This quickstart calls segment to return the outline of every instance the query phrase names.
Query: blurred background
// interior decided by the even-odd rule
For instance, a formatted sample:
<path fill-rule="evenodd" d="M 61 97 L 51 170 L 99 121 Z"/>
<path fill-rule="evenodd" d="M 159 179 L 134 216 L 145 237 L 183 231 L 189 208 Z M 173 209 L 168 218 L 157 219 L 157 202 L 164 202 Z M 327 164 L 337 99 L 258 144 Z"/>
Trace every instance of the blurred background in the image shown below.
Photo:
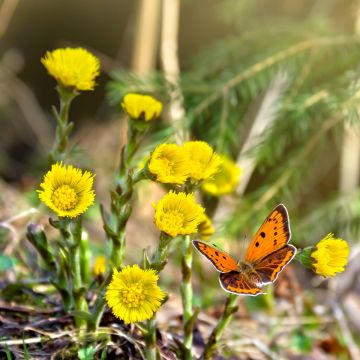
<path fill-rule="evenodd" d="M 131 90 L 153 94 L 165 103 L 162 123 L 156 125 L 148 142 L 143 146 L 139 161 L 159 143 L 174 137 L 206 140 L 220 153 L 228 155 L 244 170 L 236 194 L 219 199 L 203 194 L 202 200 L 216 225 L 215 241 L 235 255 L 240 253 L 244 236 L 251 237 L 271 209 L 279 202 L 285 203 L 289 210 L 293 235 L 292 242 L 301 247 L 312 245 L 330 232 L 349 241 L 352 247 L 351 261 L 346 272 L 330 281 L 314 277 L 312 273 L 295 264 L 279 280 L 268 296 L 244 301 L 239 313 L 238 326 L 256 334 L 262 326 L 267 330 L 261 332 L 262 341 L 271 348 L 291 346 L 295 354 L 307 353 L 305 359 L 359 359 L 360 307 L 359 259 L 360 207 L 359 177 L 360 171 L 360 86 L 360 2 L 356 0 L 309 0 L 297 1 L 275 0 L 110 0 L 102 1 L 86 0 L 53 2 L 45 0 L 3 0 L 0 4 L 0 176 L 0 218 L 5 222 L 14 217 L 15 235 L 4 234 L 0 245 L 5 254 L 26 260 L 16 247 L 24 241 L 25 226 L 35 214 L 28 209 L 38 206 L 35 191 L 47 166 L 46 151 L 51 147 L 55 125 L 51 108 L 59 105 L 54 82 L 39 61 L 46 51 L 61 47 L 84 47 L 100 58 L 103 69 L 95 91 L 83 93 L 72 105 L 70 117 L 74 124 L 72 163 L 95 170 L 97 201 L 107 206 L 113 171 L 118 163 L 120 149 L 126 139 L 126 123 L 119 106 L 122 96 Z M 164 190 L 153 184 L 143 184 L 139 189 L 136 200 L 135 215 L 128 227 L 128 262 L 139 261 L 142 247 L 154 247 L 158 234 L 152 222 L 153 211 L 151 202 L 159 199 Z M 205 270 L 207 265 L 196 256 L 196 268 L 197 302 L 215 318 L 225 295 L 218 286 L 216 272 Z M 90 211 L 88 224 L 95 254 L 103 252 L 105 240 L 97 206 Z M 161 280 L 170 288 L 181 278 L 174 253 L 174 263 L 169 265 L 169 276 Z M 163 320 L 176 313 L 178 294 L 174 294 L 173 308 L 162 311 Z M 275 321 L 277 314 L 290 314 L 282 325 Z M 232 348 L 247 347 L 246 343 L 233 339 Z"/>

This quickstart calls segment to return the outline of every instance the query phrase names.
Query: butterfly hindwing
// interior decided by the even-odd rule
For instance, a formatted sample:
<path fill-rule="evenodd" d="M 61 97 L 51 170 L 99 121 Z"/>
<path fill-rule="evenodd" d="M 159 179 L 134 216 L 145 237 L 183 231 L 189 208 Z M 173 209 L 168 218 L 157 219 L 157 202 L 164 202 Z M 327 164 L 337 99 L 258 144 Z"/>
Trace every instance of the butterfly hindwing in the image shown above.
<path fill-rule="evenodd" d="M 225 291 L 239 295 L 250 295 L 255 296 L 263 293 L 261 289 L 257 285 L 253 283 L 248 279 L 241 273 L 234 271 L 227 273 L 223 273 L 219 275 L 219 280 L 222 287 Z"/>
<path fill-rule="evenodd" d="M 257 232 L 251 241 L 245 256 L 246 261 L 254 263 L 263 259 L 272 253 L 284 247 L 289 241 L 291 236 L 289 219 L 287 209 L 283 204 L 279 204 L 270 214 L 266 219 Z"/>
<path fill-rule="evenodd" d="M 275 281 L 278 275 L 284 267 L 286 265 L 292 260 L 296 253 L 296 248 L 291 245 L 285 245 L 284 247 L 274 252 L 267 256 L 263 259 L 256 265 L 254 269 L 259 276 L 263 285 Z"/>
<path fill-rule="evenodd" d="M 217 248 L 200 241 L 194 240 L 193 244 L 201 254 L 203 254 L 207 259 L 211 261 L 214 266 L 219 272 L 226 273 L 233 271 L 237 271 L 238 267 L 237 263 L 230 255 L 223 251 Z"/>

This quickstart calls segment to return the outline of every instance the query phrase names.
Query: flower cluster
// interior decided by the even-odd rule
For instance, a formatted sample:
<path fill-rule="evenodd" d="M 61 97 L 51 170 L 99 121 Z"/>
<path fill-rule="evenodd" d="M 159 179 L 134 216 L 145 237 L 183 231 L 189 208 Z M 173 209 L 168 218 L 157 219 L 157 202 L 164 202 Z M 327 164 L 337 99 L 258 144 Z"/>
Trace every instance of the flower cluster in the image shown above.
<path fill-rule="evenodd" d="M 174 144 L 163 144 L 158 146 L 151 155 L 148 166 L 151 173 L 156 176 L 156 180 L 163 183 L 184 184 L 188 178 L 193 182 L 200 182 L 204 180 L 212 178 L 218 171 L 221 164 L 221 159 L 207 143 L 202 141 L 188 141 L 181 146 Z"/>
<path fill-rule="evenodd" d="M 338 238 L 334 238 L 334 234 L 330 233 L 314 246 L 308 247 L 299 251 L 297 257 L 304 267 L 311 269 L 317 274 L 326 277 L 332 277 L 344 271 L 347 264 L 350 251 L 349 245 L 345 240 Z"/>
<path fill-rule="evenodd" d="M 151 269 L 143 270 L 137 265 L 123 267 L 121 271 L 114 270 L 111 283 L 107 286 L 105 298 L 114 315 L 126 323 L 130 323 L 142 321 L 152 318 L 153 314 L 157 311 L 165 297 L 165 293 L 157 286 L 158 276 L 155 271 Z"/>
<path fill-rule="evenodd" d="M 157 100 L 151 96 L 147 95 L 143 95 L 134 93 L 126 94 L 122 100 L 121 105 L 124 110 L 132 119 L 137 120 L 142 120 L 147 122 L 151 121 L 157 118 L 160 114 L 162 110 L 162 103 Z"/>
<path fill-rule="evenodd" d="M 214 196 L 220 196 L 231 193 L 235 190 L 239 182 L 240 178 L 241 170 L 232 160 L 225 156 L 221 154 L 221 163 L 218 171 L 215 173 L 213 177 L 206 180 L 202 183 L 202 190 Z"/>
<path fill-rule="evenodd" d="M 96 57 L 86 50 L 82 48 L 67 48 L 63 49 L 57 49 L 51 52 L 48 51 L 41 60 L 42 63 L 46 68 L 49 74 L 55 78 L 59 84 L 67 88 L 73 88 L 80 91 L 83 90 L 93 90 L 95 85 L 95 78 L 100 74 L 100 62 Z"/>
<path fill-rule="evenodd" d="M 43 189 L 38 191 L 40 200 L 43 202 L 60 217 L 65 217 L 74 218 L 85 212 L 94 202 L 95 195 L 92 188 L 93 184 L 94 176 L 91 172 L 78 169 L 70 165 L 66 166 L 61 163 L 52 164 L 51 170 L 44 176 L 44 180 L 39 186 Z"/>
<path fill-rule="evenodd" d="M 204 209 L 200 205 L 196 203 L 195 198 L 193 194 L 177 193 L 171 191 L 161 199 L 155 207 L 155 223 L 158 228 L 159 229 L 172 237 L 179 235 L 188 235 L 197 233 L 199 224 L 204 220 Z"/>
<path fill-rule="evenodd" d="M 315 250 L 312 251 L 311 256 L 313 260 L 312 266 L 317 274 L 327 277 L 333 277 L 336 273 L 340 273 L 344 271 L 345 267 L 348 262 L 349 253 L 350 251 L 348 243 L 344 239 L 334 238 L 334 234 L 330 233 L 317 244 Z"/>

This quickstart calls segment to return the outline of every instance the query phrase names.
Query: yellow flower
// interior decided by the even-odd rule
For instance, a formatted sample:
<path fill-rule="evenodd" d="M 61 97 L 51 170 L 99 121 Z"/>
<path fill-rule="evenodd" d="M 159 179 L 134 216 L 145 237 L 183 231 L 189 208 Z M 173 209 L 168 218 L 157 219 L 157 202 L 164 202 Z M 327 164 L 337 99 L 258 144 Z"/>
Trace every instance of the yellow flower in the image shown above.
<path fill-rule="evenodd" d="M 40 200 L 61 217 L 67 217 L 74 218 L 85 212 L 89 206 L 93 204 L 95 196 L 94 192 L 92 188 L 93 184 L 94 176 L 91 172 L 78 169 L 70 165 L 66 166 L 61 163 L 52 164 L 52 169 L 45 174 L 44 180 L 39 186 L 43 189 L 38 191 Z"/>
<path fill-rule="evenodd" d="M 162 300 L 165 298 L 165 293 L 161 290 L 157 284 L 158 278 L 156 271 L 152 269 L 144 270 L 137 265 L 124 267 L 119 273 L 115 268 L 110 284 L 107 287 L 105 297 L 109 307 L 114 315 L 126 323 L 132 323 L 147 320 L 152 318 L 154 313 L 160 308 Z"/>
<path fill-rule="evenodd" d="M 186 235 L 193 234 L 198 232 L 198 226 L 204 217 L 204 208 L 197 204 L 193 194 L 177 193 L 171 191 L 161 199 L 155 207 L 155 223 L 158 229 L 171 236 L 172 237 L 179 235 Z"/>
<path fill-rule="evenodd" d="M 121 105 L 125 112 L 133 119 L 143 120 L 147 122 L 151 121 L 157 118 L 160 114 L 162 110 L 162 103 L 150 96 L 132 93 L 128 93 L 130 94 L 125 95 L 122 100 Z"/>
<path fill-rule="evenodd" d="M 336 239 L 332 233 L 330 233 L 316 245 L 316 250 L 311 253 L 311 257 L 315 260 L 312 265 L 316 273 L 323 276 L 328 277 L 333 277 L 336 273 L 340 273 L 344 271 L 347 264 L 350 250 L 348 243 L 342 239 Z"/>
<path fill-rule="evenodd" d="M 215 230 L 210 219 L 207 215 L 204 214 L 204 216 L 203 221 L 199 224 L 198 229 L 198 231 L 202 240 L 207 240 L 214 234 Z"/>
<path fill-rule="evenodd" d="M 154 151 L 151 155 L 148 167 L 152 174 L 156 175 L 156 180 L 163 183 L 182 184 L 185 182 L 188 176 L 188 164 L 187 159 L 183 150 L 181 147 L 175 144 L 160 144 Z"/>
<path fill-rule="evenodd" d="M 102 276 L 105 274 L 106 270 L 106 257 L 102 255 L 96 257 L 93 268 L 93 274 L 97 277 Z"/>
<path fill-rule="evenodd" d="M 93 90 L 95 85 L 95 78 L 100 74 L 100 62 L 96 57 L 86 50 L 82 48 L 66 48 L 62 49 L 57 49 L 51 52 L 48 51 L 45 56 L 41 60 L 42 64 L 45 66 L 49 74 L 55 78 L 57 82 L 65 87 L 75 88 L 77 90 Z"/>
<path fill-rule="evenodd" d="M 241 169 L 230 159 L 223 155 L 221 157 L 222 162 L 217 173 L 215 173 L 212 179 L 205 180 L 202 185 L 202 189 L 206 192 L 212 195 L 217 196 L 225 195 L 234 191 L 238 185 L 241 172 Z"/>
<path fill-rule="evenodd" d="M 185 142 L 183 146 L 185 151 L 188 158 L 189 176 L 192 180 L 199 181 L 205 180 L 213 177 L 215 173 L 217 173 L 221 163 L 221 159 L 219 155 L 215 153 L 211 147 L 206 142 L 200 141 L 189 141 Z"/>

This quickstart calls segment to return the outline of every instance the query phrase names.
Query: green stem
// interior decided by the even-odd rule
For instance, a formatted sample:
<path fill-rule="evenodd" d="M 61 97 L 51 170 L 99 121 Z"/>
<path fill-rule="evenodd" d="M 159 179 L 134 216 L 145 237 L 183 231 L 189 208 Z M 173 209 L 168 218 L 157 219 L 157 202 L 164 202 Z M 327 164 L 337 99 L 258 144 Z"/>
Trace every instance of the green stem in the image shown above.
<path fill-rule="evenodd" d="M 91 261 L 91 253 L 89 245 L 89 237 L 87 233 L 88 232 L 83 231 L 81 234 L 80 253 L 80 257 L 81 275 L 82 281 L 85 285 L 90 283 L 91 275 L 91 269 L 90 265 Z"/>
<path fill-rule="evenodd" d="M 68 223 L 68 231 L 71 237 L 71 242 L 69 248 L 70 260 L 69 258 L 70 269 L 72 280 L 72 294 L 76 311 L 83 312 L 87 312 L 88 308 L 87 303 L 85 297 L 85 288 L 83 284 L 81 273 L 81 222 L 80 218 L 76 218 Z M 82 328 L 86 325 L 86 321 L 84 320 L 83 316 L 75 314 L 75 322 L 77 327 Z"/>
<path fill-rule="evenodd" d="M 68 141 L 73 125 L 74 124 L 68 121 L 70 105 L 72 101 L 78 94 L 78 93 L 72 90 L 63 87 L 59 85 L 56 88 L 59 95 L 60 101 L 60 111 L 54 110 L 54 114 L 57 121 L 57 127 L 55 133 L 55 137 L 53 146 L 49 154 L 49 163 L 50 165 L 56 162 L 61 161 L 65 158 L 65 154 L 68 146 Z"/>
<path fill-rule="evenodd" d="M 229 294 L 228 298 L 227 298 L 224 310 L 221 317 L 212 332 L 205 347 L 205 349 L 201 359 L 206 360 L 213 359 L 216 352 L 218 348 L 220 338 L 225 329 L 230 322 L 235 311 L 237 311 L 237 306 L 236 304 L 238 300 L 239 296 L 233 294 Z"/>
<path fill-rule="evenodd" d="M 146 268 L 151 268 L 155 270 L 159 273 L 161 271 L 162 271 L 166 264 L 168 255 L 168 250 L 170 242 L 173 239 L 164 233 L 162 231 L 160 234 L 159 244 L 158 247 L 151 258 L 151 259 L 148 264 L 143 265 Z"/>
<path fill-rule="evenodd" d="M 126 244 L 125 231 L 126 224 L 132 212 L 132 208 L 130 203 L 133 192 L 133 185 L 145 177 L 141 171 L 134 175 L 130 168 L 134 156 L 141 142 L 144 131 L 137 129 L 133 123 L 129 120 L 128 137 L 127 143 L 123 148 L 121 152 L 119 168 L 115 177 L 115 189 L 111 194 L 111 207 L 109 217 L 103 216 L 104 222 L 104 228 L 110 241 L 109 245 L 110 249 L 110 264 L 118 268 L 122 267 Z"/>
<path fill-rule="evenodd" d="M 146 346 L 145 349 L 145 355 L 147 360 L 155 360 L 157 359 L 157 355 L 156 334 L 156 326 L 155 317 L 153 317 L 153 318 L 147 321 L 146 331 L 144 334 L 144 338 Z"/>
<path fill-rule="evenodd" d="M 183 307 L 183 317 L 184 339 L 183 343 L 184 347 L 183 359 L 189 360 L 193 358 L 191 354 L 193 339 L 193 308 L 192 304 L 193 294 L 191 279 L 192 271 L 192 248 L 191 237 L 188 235 L 184 237 L 183 246 L 182 269 L 182 277 L 181 292 Z"/>
<path fill-rule="evenodd" d="M 92 309 L 91 319 L 88 324 L 88 331 L 96 331 L 99 326 L 101 319 L 103 313 L 105 308 L 105 300 L 104 298 L 106 285 L 110 282 L 112 276 L 112 272 L 110 271 L 107 276 L 106 278 L 101 285 L 99 289 L 98 294 L 93 310 Z"/>

